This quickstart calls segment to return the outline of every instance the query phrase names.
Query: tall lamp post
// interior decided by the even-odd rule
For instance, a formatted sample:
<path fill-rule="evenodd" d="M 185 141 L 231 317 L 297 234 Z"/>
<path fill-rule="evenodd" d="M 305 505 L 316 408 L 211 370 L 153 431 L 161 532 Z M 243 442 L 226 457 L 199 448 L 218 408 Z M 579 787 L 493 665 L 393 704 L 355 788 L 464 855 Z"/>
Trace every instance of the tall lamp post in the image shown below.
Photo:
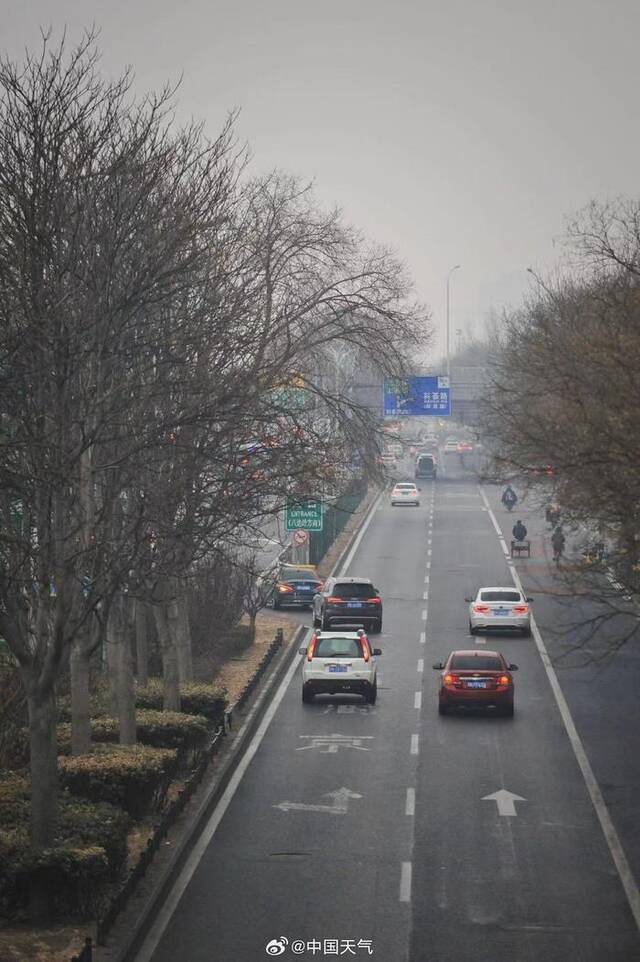
<path fill-rule="evenodd" d="M 450 279 L 453 272 L 460 269 L 461 265 L 456 265 L 450 269 L 447 275 L 446 288 L 446 352 L 447 376 L 450 380 Z"/>

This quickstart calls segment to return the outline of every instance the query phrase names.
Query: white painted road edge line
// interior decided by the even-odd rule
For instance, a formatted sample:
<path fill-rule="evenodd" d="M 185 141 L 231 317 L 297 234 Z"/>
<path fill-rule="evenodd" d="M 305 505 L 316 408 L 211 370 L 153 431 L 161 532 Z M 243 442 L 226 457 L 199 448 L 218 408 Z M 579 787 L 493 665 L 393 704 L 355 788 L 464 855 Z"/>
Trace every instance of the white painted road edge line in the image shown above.
<path fill-rule="evenodd" d="M 287 690 L 293 676 L 300 666 L 299 658 L 294 657 L 293 661 L 268 707 L 249 745 L 237 766 L 209 821 L 195 845 L 165 901 L 136 957 L 136 962 L 151 962 L 164 931 L 220 823 L 278 708 Z"/>
<path fill-rule="evenodd" d="M 412 867 L 412 862 L 401 862 L 401 869 L 400 892 L 400 902 L 411 902 Z"/>
<path fill-rule="evenodd" d="M 410 751 L 411 755 L 419 755 L 419 734 L 411 734 L 411 747 Z"/>
<path fill-rule="evenodd" d="M 414 693 L 414 709 L 421 709 L 422 699 L 422 693 L 423 692 L 419 691 Z"/>
<path fill-rule="evenodd" d="M 384 490 L 382 490 L 372 504 L 367 517 L 354 541 L 352 546 L 340 569 L 340 572 L 335 572 L 336 575 L 343 575 L 348 569 L 359 546 L 371 522 L 384 493 Z"/>
<path fill-rule="evenodd" d="M 531 621 L 532 633 L 573 750 L 612 857 L 626 894 L 636 925 L 640 931 L 640 891 L 632 872 L 598 784 L 572 717 L 542 637 L 533 617 Z M 500 530 L 483 488 L 479 485 L 479 490 L 495 528 Z M 512 573 L 515 586 L 524 593 L 518 573 L 514 569 Z"/>
<path fill-rule="evenodd" d="M 407 790 L 405 810 L 405 814 L 408 816 L 414 816 L 415 812 L 415 789 L 410 787 Z"/>

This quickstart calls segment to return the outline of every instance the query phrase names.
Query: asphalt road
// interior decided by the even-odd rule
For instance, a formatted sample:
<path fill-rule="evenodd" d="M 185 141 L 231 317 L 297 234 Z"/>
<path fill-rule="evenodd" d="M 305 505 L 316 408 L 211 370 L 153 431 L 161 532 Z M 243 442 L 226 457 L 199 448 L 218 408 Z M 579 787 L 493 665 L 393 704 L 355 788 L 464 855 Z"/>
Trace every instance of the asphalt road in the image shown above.
<path fill-rule="evenodd" d="M 178 881 L 177 893 L 137 958 L 142 962 L 250 962 L 267 957 L 267 943 L 284 938 L 282 958 L 372 957 L 391 962 L 515 962 L 599 962 L 640 960 L 640 937 L 534 641 L 519 637 L 469 637 L 465 597 L 480 584 L 512 583 L 492 518 L 473 478 L 456 455 L 442 460 L 444 469 L 435 484 L 424 485 L 421 508 L 391 508 L 386 498 L 375 513 L 347 573 L 372 577 L 384 596 L 384 634 L 374 642 L 382 648 L 378 704 L 365 707 L 357 697 L 320 697 L 303 707 L 298 664 L 235 793 L 191 875 Z M 517 665 L 515 719 L 478 714 L 438 716 L 434 662 L 444 659 L 451 648 L 497 647 Z M 584 735 L 588 754 L 596 737 L 594 772 L 607 748 L 600 724 L 591 719 Z M 514 815 L 500 815 L 496 801 L 484 799 L 502 788 L 518 795 Z M 625 846 L 634 832 L 629 825 L 620 835 Z M 625 743 L 629 752 L 635 733 L 628 733 Z M 618 713 L 628 710 L 618 697 Z"/>

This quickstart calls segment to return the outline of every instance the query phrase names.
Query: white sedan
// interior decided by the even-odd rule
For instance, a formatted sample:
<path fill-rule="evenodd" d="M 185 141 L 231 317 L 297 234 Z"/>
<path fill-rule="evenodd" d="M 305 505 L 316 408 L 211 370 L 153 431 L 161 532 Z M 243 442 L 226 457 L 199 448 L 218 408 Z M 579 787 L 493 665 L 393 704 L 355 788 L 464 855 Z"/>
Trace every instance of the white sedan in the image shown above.
<path fill-rule="evenodd" d="M 531 633 L 530 600 L 515 587 L 483 587 L 478 590 L 475 598 L 466 598 L 465 601 L 469 602 L 469 630 L 472 635 L 476 634 L 482 629 L 496 630 L 503 629 L 514 631 L 521 631 L 528 637 Z"/>
<path fill-rule="evenodd" d="M 391 507 L 400 504 L 406 504 L 419 506 L 420 502 L 418 489 L 414 483 L 399 483 L 394 486 L 391 495 Z"/>

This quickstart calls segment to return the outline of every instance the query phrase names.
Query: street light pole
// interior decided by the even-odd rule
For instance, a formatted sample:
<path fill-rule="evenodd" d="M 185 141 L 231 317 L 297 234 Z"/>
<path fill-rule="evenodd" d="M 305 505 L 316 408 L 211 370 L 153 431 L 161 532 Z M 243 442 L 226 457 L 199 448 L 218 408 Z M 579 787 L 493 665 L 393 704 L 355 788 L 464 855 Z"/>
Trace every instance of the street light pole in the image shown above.
<path fill-rule="evenodd" d="M 456 265 L 450 269 L 447 275 L 446 288 L 446 354 L 447 376 L 450 380 L 450 279 L 453 272 L 460 269 L 461 265 Z"/>

